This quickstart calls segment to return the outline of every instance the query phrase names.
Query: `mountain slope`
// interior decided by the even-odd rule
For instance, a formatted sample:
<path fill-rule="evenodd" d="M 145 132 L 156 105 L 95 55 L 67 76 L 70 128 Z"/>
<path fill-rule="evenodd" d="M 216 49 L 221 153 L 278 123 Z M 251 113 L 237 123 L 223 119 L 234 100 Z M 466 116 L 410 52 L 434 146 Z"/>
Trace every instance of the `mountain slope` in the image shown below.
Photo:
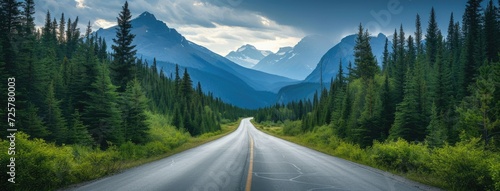
<path fill-rule="evenodd" d="M 281 49 L 275 54 L 271 54 L 262 60 L 256 65 L 253 68 L 261 71 L 294 79 L 302 80 L 313 71 L 320 59 L 333 44 L 333 43 L 329 41 L 327 37 L 316 35 L 311 35 L 305 37 L 292 48 L 286 47 Z"/>
<path fill-rule="evenodd" d="M 336 45 L 329 50 L 321 59 L 317 66 L 314 70 L 304 81 L 309 82 L 315 82 L 319 83 L 321 73 L 321 69 L 323 69 L 323 82 L 330 82 L 331 78 L 337 74 L 339 66 L 341 60 L 344 71 L 347 71 L 347 67 L 349 62 L 354 63 L 354 52 L 355 40 L 357 35 L 353 34 L 345 37 Z M 380 33 L 376 36 L 370 37 L 370 44 L 372 48 L 372 51 L 380 67 L 382 63 L 382 58 L 386 37 L 384 34 Z M 392 47 L 392 43 L 389 42 L 388 47 Z"/>
<path fill-rule="evenodd" d="M 325 54 L 323 56 L 311 74 L 307 76 L 303 82 L 282 88 L 278 94 L 278 98 L 279 102 L 287 102 L 307 98 L 311 98 L 315 91 L 319 91 L 321 74 L 323 77 L 323 87 L 329 87 L 328 83 L 337 75 L 340 61 L 341 60 L 344 71 L 347 71 L 348 62 L 354 63 L 354 50 L 356 35 L 350 35 L 343 38 L 338 44 L 333 47 Z M 376 36 L 370 38 L 370 42 L 374 56 L 375 56 L 380 67 L 382 63 L 382 58 L 386 37 L 384 34 L 381 33 Z M 388 48 L 392 47 L 392 43 L 389 40 Z M 297 91 L 297 89 L 302 89 L 307 91 Z M 315 84 L 311 86 L 317 88 L 310 88 L 311 84 Z"/>
<path fill-rule="evenodd" d="M 261 60 L 273 52 L 266 50 L 259 50 L 252 45 L 248 44 L 242 46 L 235 51 L 232 51 L 224 57 L 234 62 L 235 63 L 247 68 L 251 68 L 254 66 Z"/>
<path fill-rule="evenodd" d="M 187 68 L 190 73 L 194 83 L 201 81 L 204 91 L 213 92 L 214 96 L 224 98 L 223 100 L 229 103 L 239 106 L 249 108 L 255 108 L 268 105 L 274 103 L 275 97 L 269 95 L 274 95 L 282 87 L 297 82 L 294 80 L 253 70 L 240 66 L 221 56 L 205 48 L 187 40 L 174 29 L 169 28 L 165 23 L 156 19 L 154 15 L 145 12 L 131 21 L 133 28 L 130 32 L 136 35 L 133 44 L 136 44 L 137 57 L 151 61 L 155 56 L 158 61 L 158 67 L 162 68 L 166 71 L 172 71 L 174 65 L 166 63 L 174 63 Z M 115 37 L 116 26 L 106 29 L 99 29 L 96 33 L 108 42 L 112 42 Z M 241 99 L 246 97 L 252 95 L 257 98 Z"/>

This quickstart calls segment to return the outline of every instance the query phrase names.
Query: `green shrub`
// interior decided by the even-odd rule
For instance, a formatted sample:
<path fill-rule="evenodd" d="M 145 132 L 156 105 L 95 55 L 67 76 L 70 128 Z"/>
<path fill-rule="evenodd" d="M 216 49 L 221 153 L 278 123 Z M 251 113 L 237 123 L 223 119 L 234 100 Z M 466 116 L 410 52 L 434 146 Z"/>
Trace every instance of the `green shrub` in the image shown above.
<path fill-rule="evenodd" d="M 334 155 L 350 160 L 367 164 L 368 162 L 369 164 L 369 158 L 365 150 L 364 150 L 358 145 L 352 144 L 345 142 L 340 142 L 340 143 L 334 151 Z"/>
<path fill-rule="evenodd" d="M 146 154 L 146 157 L 156 156 L 162 154 L 166 153 L 166 152 L 170 151 L 170 147 L 158 141 L 153 141 L 155 142 L 150 142 L 146 144 L 143 148 Z"/>
<path fill-rule="evenodd" d="M 283 130 L 283 134 L 286 135 L 293 136 L 297 135 L 301 133 L 301 127 L 302 125 L 301 121 L 295 121 L 285 120 Z"/>
<path fill-rule="evenodd" d="M 455 146 L 451 146 L 447 145 L 442 148 L 435 149 L 431 161 L 431 167 L 437 178 L 440 177 L 450 185 L 452 190 L 484 190 L 493 189 L 493 182 L 490 172 L 490 166 L 487 159 L 491 157 L 483 150 L 479 144 L 480 139 L 474 139 L 471 141 L 464 141 L 459 143 Z"/>
<path fill-rule="evenodd" d="M 129 141 L 125 143 L 121 145 L 120 144 L 119 151 L 120 155 L 123 160 L 133 160 L 141 158 L 145 156 L 145 150 L 142 148 L 145 146 L 137 145 L 135 144 Z"/>
<path fill-rule="evenodd" d="M 402 139 L 398 139 L 397 141 L 393 141 L 384 143 L 375 142 L 371 150 L 372 154 L 371 156 L 375 164 L 386 168 L 391 169 L 397 170 L 403 172 L 413 171 L 418 172 L 428 172 L 429 168 L 427 164 L 430 159 L 430 152 L 426 145 L 422 144 L 411 144 L 406 141 Z"/>
<path fill-rule="evenodd" d="M 28 135 L 18 131 L 16 134 L 16 155 L 12 156 L 16 158 L 15 163 L 16 172 L 15 184 L 8 184 L 6 190 L 48 190 L 56 188 L 69 183 L 75 182 L 77 179 L 74 175 L 73 168 L 76 163 L 73 159 L 72 148 L 68 146 L 64 146 L 58 147 L 51 143 L 47 143 L 43 140 L 39 139 L 32 140 L 28 140 Z M 7 162 L 11 156 L 7 156 L 3 151 L 1 157 L 2 164 L 9 164 L 2 162 Z M 2 141 L 1 145 L 8 145 L 7 141 Z M 8 180 L 6 178 L 2 180 Z"/>
<path fill-rule="evenodd" d="M 490 164 L 490 173 L 492 178 L 494 190 L 500 191 L 500 161 L 497 156 L 497 159 L 492 161 Z"/>

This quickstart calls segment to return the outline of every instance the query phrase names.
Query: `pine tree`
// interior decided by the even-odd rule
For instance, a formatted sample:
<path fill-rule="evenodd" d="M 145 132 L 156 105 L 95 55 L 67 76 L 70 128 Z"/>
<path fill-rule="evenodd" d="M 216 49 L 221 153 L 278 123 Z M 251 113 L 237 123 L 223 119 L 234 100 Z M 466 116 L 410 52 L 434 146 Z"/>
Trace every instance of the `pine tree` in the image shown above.
<path fill-rule="evenodd" d="M 181 79 L 179 73 L 179 67 L 176 63 L 175 72 L 175 77 L 174 81 L 176 96 L 181 96 Z"/>
<path fill-rule="evenodd" d="M 359 78 L 359 76 L 357 72 L 357 68 L 355 65 L 353 68 L 352 63 L 350 60 L 347 67 L 348 73 L 348 81 L 351 82 L 355 79 L 358 78 Z"/>
<path fill-rule="evenodd" d="M 80 35 L 80 30 L 81 29 L 77 28 L 79 19 L 76 17 L 75 21 L 72 22 L 71 19 L 68 19 L 66 30 L 66 36 L 65 34 L 66 40 L 66 55 L 68 58 L 72 58 L 72 56 L 75 51 L 78 52 L 80 51 L 76 51 L 78 47 L 77 45 L 79 41 Z"/>
<path fill-rule="evenodd" d="M 380 130 L 381 138 L 385 140 L 388 136 L 390 128 L 394 121 L 395 104 L 393 100 L 392 95 L 389 78 L 387 74 L 384 77 L 384 82 L 382 86 L 382 88 L 380 92 L 380 96 L 382 108 L 380 112 L 381 113 Z"/>
<path fill-rule="evenodd" d="M 428 24 L 426 38 L 426 51 L 429 64 L 432 67 L 436 61 L 437 45 L 438 41 L 439 43 L 438 36 L 439 30 L 437 25 L 435 13 L 434 8 L 431 9 L 429 24 L 428 22 Z"/>
<path fill-rule="evenodd" d="M 406 78 L 406 83 L 403 101 L 397 105 L 396 110 L 394 123 L 390 130 L 390 139 L 395 139 L 399 137 L 409 141 L 419 140 L 423 140 L 425 133 L 425 129 L 418 128 L 424 124 L 419 124 L 420 115 L 417 111 L 418 104 L 417 103 L 416 90 L 414 81 L 409 69 L 408 68 Z"/>
<path fill-rule="evenodd" d="M 360 127 L 356 131 L 357 135 L 357 143 L 364 147 L 372 145 L 373 140 L 377 140 L 381 141 L 382 134 L 380 126 L 380 120 L 381 116 L 380 114 L 381 104 L 379 98 L 376 91 L 375 82 L 371 78 L 367 83 L 366 89 L 364 95 L 365 95 L 364 100 L 364 107 L 360 117 L 359 122 Z"/>
<path fill-rule="evenodd" d="M 63 117 L 61 111 L 59 104 L 60 104 L 60 101 L 56 99 L 54 91 L 54 84 L 52 81 L 48 87 L 47 94 L 45 102 L 46 106 L 45 117 L 44 116 L 45 122 L 51 133 L 47 140 L 54 141 L 58 144 L 65 143 L 67 136 L 67 131 L 66 122 Z"/>
<path fill-rule="evenodd" d="M 454 20 L 453 11 L 451 14 L 449 23 L 448 28 L 448 32 L 446 40 L 447 44 L 447 49 L 450 50 L 454 50 L 459 47 L 455 47 L 458 45 L 455 38 L 456 33 L 455 32 L 455 24 Z"/>
<path fill-rule="evenodd" d="M 110 146 L 110 144 L 117 145 L 121 144 L 123 141 L 123 132 L 121 128 L 121 122 L 120 113 L 117 104 L 117 98 L 116 87 L 112 84 L 109 76 L 109 72 L 106 65 L 100 63 L 97 68 L 97 75 L 93 83 L 92 83 L 90 91 L 86 92 L 89 98 L 89 99 L 85 104 L 84 111 L 82 114 L 82 120 L 89 128 L 89 132 L 98 146 L 104 149 Z"/>
<path fill-rule="evenodd" d="M 58 36 L 58 40 L 59 44 L 61 44 L 65 42 L 66 41 L 65 36 L 65 27 L 66 23 L 65 23 L 66 21 L 64 16 L 64 12 L 63 14 L 62 12 L 59 24 Z"/>
<path fill-rule="evenodd" d="M 484 13 L 484 28 L 485 38 L 486 48 L 485 46 L 486 52 L 486 59 L 489 61 L 496 62 L 499 60 L 500 46 L 500 40 L 499 40 L 497 35 L 500 34 L 500 30 L 497 16 L 498 8 L 494 6 L 493 2 L 494 1 L 490 0 Z"/>
<path fill-rule="evenodd" d="M 378 67 L 372 52 L 371 46 L 369 42 L 370 40 L 368 30 L 364 31 L 364 30 L 361 24 L 359 26 L 358 35 L 356 39 L 356 43 L 354 49 L 355 64 L 357 68 L 357 73 L 363 80 L 368 81 L 369 79 L 373 79 L 375 75 L 378 71 Z"/>
<path fill-rule="evenodd" d="M 444 47 L 443 43 L 441 43 L 442 37 L 440 33 L 438 36 L 438 40 L 436 56 L 436 62 L 434 65 L 432 73 L 433 73 L 432 78 L 432 96 L 437 109 L 438 113 L 444 112 L 449 109 L 450 109 L 451 105 L 451 99 L 452 99 L 451 95 L 452 91 L 450 88 L 452 88 L 451 74 L 449 66 L 450 66 L 446 58 Z"/>
<path fill-rule="evenodd" d="M 415 35 L 415 40 L 416 44 L 417 54 L 423 54 L 422 41 L 422 34 L 421 23 L 419 14 L 418 13 L 416 17 L 415 28 L 416 28 Z"/>
<path fill-rule="evenodd" d="M 91 136 L 87 128 L 88 128 L 81 120 L 81 116 L 80 114 L 76 109 L 72 115 L 71 123 L 69 124 L 68 139 L 68 143 L 71 144 L 75 144 L 87 146 L 93 145 L 93 141 Z"/>
<path fill-rule="evenodd" d="M 383 57 L 382 66 L 383 64 L 383 72 L 381 73 L 388 74 L 389 72 L 389 61 L 390 61 L 388 49 L 388 39 L 386 38 L 384 46 Z"/>
<path fill-rule="evenodd" d="M 462 89 L 467 90 L 468 86 L 474 83 L 474 78 L 477 74 L 477 71 L 483 61 L 481 53 L 483 48 L 480 35 L 481 35 L 481 27 L 482 23 L 481 16 L 481 5 L 482 0 L 468 0 L 465 11 L 463 17 L 463 31 L 465 40 L 464 45 L 464 58 L 462 62 L 464 74 L 464 80 L 462 83 Z"/>
<path fill-rule="evenodd" d="M 130 141 L 137 144 L 145 144 L 148 140 L 148 134 L 149 126 L 147 122 L 147 117 L 145 112 L 147 104 L 147 98 L 146 98 L 139 82 L 136 78 L 135 80 L 130 81 L 128 85 L 126 90 L 122 96 L 123 101 L 122 110 L 122 118 L 124 121 L 124 135 L 125 141 Z"/>
<path fill-rule="evenodd" d="M 407 40 L 407 46 L 408 48 L 407 53 L 405 59 L 407 67 L 411 68 L 415 68 L 414 67 L 416 60 L 416 56 L 417 52 L 414 45 L 413 37 L 410 35 Z"/>
<path fill-rule="evenodd" d="M 446 142 L 447 138 L 447 129 L 445 124 L 443 121 L 442 117 L 438 112 L 435 104 L 432 105 L 431 114 L 431 120 L 429 126 L 427 127 L 427 131 L 428 133 L 426 137 L 426 140 L 430 147 L 439 147 L 443 146 Z"/>
<path fill-rule="evenodd" d="M 44 125 L 44 123 L 42 119 L 38 116 L 38 110 L 33 104 L 29 104 L 25 112 L 26 112 L 26 117 L 24 118 L 26 121 L 23 130 L 24 131 L 32 138 L 41 138 L 45 139 L 50 133 Z"/>
<path fill-rule="evenodd" d="M 128 81 L 132 80 L 134 76 L 133 66 L 135 61 L 136 50 L 134 50 L 135 46 L 136 45 L 132 45 L 133 40 L 135 35 L 131 33 L 131 15 L 130 11 L 128 7 L 128 2 L 126 1 L 117 19 L 118 26 L 117 29 L 116 38 L 113 39 L 114 45 L 112 45 L 114 61 L 113 61 L 111 66 L 113 78 L 113 82 L 118 86 L 118 92 L 124 92 Z"/>
<path fill-rule="evenodd" d="M 19 9 L 21 5 L 21 2 L 14 0 L 2 0 L 0 6 L 0 19 L 0 36 L 0 41 L 2 44 L 3 53 L 5 65 L 5 70 L 6 68 L 8 74 L 12 75 L 16 74 L 17 68 L 16 69 L 17 48 L 15 43 L 19 40 L 16 38 L 20 35 L 18 30 L 21 24 L 21 13 Z"/>
<path fill-rule="evenodd" d="M 193 93 L 192 81 L 188 72 L 187 73 L 187 69 L 185 68 L 181 84 L 181 92 L 183 97 L 187 99 L 185 100 L 189 103 L 192 99 Z"/>

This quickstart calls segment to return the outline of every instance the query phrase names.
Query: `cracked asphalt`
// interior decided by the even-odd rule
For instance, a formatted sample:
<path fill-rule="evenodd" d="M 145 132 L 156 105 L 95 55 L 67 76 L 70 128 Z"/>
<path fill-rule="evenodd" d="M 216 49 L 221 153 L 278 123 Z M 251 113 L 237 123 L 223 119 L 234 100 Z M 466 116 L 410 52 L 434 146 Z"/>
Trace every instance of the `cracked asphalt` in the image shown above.
<path fill-rule="evenodd" d="M 368 190 L 372 191 L 381 190 L 385 191 L 392 190 L 396 191 L 407 190 L 438 190 L 438 189 L 411 181 L 393 174 L 324 154 L 266 134 L 257 130 L 251 123 L 249 118 L 245 118 L 236 131 L 222 138 L 172 156 L 150 163 L 130 169 L 118 174 L 87 183 L 79 187 L 69 190 L 105 190 L 178 191 L 214 191 L 221 190 L 236 191 L 240 190 L 271 191 L 321 191 Z"/>

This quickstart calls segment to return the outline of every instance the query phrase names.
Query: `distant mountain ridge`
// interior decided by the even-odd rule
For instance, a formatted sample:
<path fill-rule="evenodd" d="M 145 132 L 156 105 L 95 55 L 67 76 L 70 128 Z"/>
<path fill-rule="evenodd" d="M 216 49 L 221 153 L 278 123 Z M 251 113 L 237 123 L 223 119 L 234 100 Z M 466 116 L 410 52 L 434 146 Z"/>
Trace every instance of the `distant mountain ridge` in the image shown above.
<path fill-rule="evenodd" d="M 302 80 L 311 73 L 320 59 L 334 44 L 326 37 L 318 35 L 310 35 L 305 37 L 293 47 L 282 47 L 277 53 L 269 55 L 263 59 L 256 65 L 252 68 L 254 69 L 269 73 L 287 77 L 293 79 Z"/>
<path fill-rule="evenodd" d="M 337 75 L 340 62 L 342 62 L 343 71 L 347 72 L 348 63 L 351 62 L 354 66 L 354 49 L 356 36 L 358 35 L 354 34 L 345 37 L 336 45 L 330 49 L 324 54 L 314 70 L 299 84 L 295 84 L 282 88 L 278 94 L 278 102 L 287 102 L 307 98 L 311 99 L 315 91 L 319 91 L 321 75 L 323 75 L 323 83 L 327 88 L 332 78 L 333 78 Z M 384 34 L 380 33 L 376 36 L 370 37 L 370 44 L 374 55 L 380 67 L 382 63 L 383 53 L 386 37 Z M 388 45 L 389 51 L 391 51 L 392 44 L 389 40 Z M 299 89 L 304 91 L 296 91 Z"/>
<path fill-rule="evenodd" d="M 247 44 L 242 46 L 235 51 L 232 51 L 225 56 L 228 59 L 234 62 L 235 63 L 247 68 L 251 68 L 253 67 L 261 60 L 265 57 L 272 53 L 271 51 L 267 50 L 259 50 L 255 47 L 253 45 Z"/>
<path fill-rule="evenodd" d="M 132 43 L 136 45 L 137 57 L 147 60 L 152 64 L 152 59 L 156 57 L 159 69 L 161 68 L 168 76 L 174 72 L 175 64 L 188 69 L 194 83 L 201 82 L 204 91 L 208 91 L 212 92 L 214 96 L 218 97 L 227 102 L 245 108 L 256 108 L 266 106 L 275 103 L 276 93 L 284 86 L 297 83 L 297 81 L 283 77 L 245 68 L 205 48 L 187 40 L 174 29 L 169 28 L 165 23 L 156 19 L 154 15 L 148 12 L 144 12 L 137 17 L 131 20 L 132 28 L 131 33 L 137 35 Z M 96 33 L 108 42 L 112 42 L 116 32 L 116 26 L 105 29 L 99 29 Z"/>

